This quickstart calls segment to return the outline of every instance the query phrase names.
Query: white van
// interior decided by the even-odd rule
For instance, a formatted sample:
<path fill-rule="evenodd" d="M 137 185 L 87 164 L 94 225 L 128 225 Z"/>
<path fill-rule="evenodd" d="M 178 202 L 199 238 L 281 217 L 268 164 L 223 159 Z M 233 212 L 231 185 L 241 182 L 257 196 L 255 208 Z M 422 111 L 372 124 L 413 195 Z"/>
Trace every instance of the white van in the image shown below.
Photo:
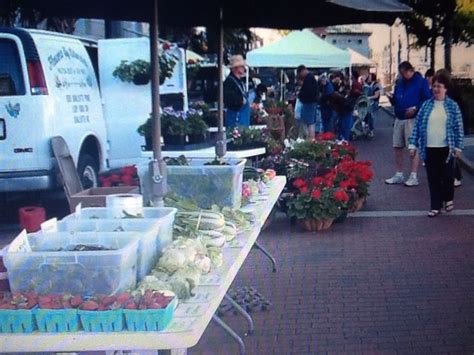
<path fill-rule="evenodd" d="M 151 110 L 151 99 L 150 84 L 139 87 L 129 83 L 123 83 L 111 76 L 115 66 L 122 59 L 144 59 L 149 51 L 149 39 L 143 38 L 120 40 L 107 40 L 103 41 L 104 52 L 100 69 L 106 71 L 99 76 L 104 77 L 106 98 L 101 97 L 97 80 L 98 56 L 96 43 L 76 37 L 52 32 L 11 28 L 0 28 L 0 192 L 43 190 L 57 187 L 55 163 L 52 153 L 50 141 L 53 136 L 62 136 L 68 145 L 84 187 L 97 186 L 98 172 L 111 166 L 121 166 L 137 162 L 141 157 L 145 139 L 136 132 L 137 127 L 147 119 Z M 173 88 L 172 92 L 186 92 L 185 63 L 184 56 L 175 69 L 185 74 L 173 74 L 173 80 L 178 80 L 179 88 Z M 166 80 L 162 88 L 170 84 Z M 183 50 L 176 49 L 180 54 Z"/>
<path fill-rule="evenodd" d="M 39 31 L 5 28 L 0 30 L 0 192 L 49 189 L 56 186 L 54 163 L 50 142 L 52 136 L 62 136 L 66 141 L 82 178 L 89 179 L 92 184 L 96 183 L 97 173 L 104 165 L 106 154 L 104 145 L 106 132 L 97 80 L 88 54 L 82 42 L 69 36 Z"/>

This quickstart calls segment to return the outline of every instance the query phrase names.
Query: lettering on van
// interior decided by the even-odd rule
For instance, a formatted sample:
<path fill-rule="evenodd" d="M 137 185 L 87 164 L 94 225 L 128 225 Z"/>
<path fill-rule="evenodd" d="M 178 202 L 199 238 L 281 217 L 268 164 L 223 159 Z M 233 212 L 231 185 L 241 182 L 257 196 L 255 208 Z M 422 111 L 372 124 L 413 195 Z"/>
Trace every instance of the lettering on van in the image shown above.
<path fill-rule="evenodd" d="M 18 118 L 19 114 L 20 114 L 21 108 L 20 103 L 12 104 L 11 102 L 7 102 L 9 103 L 5 105 L 5 108 L 9 115 L 13 118 Z"/>
<path fill-rule="evenodd" d="M 83 123 L 90 123 L 89 116 L 89 104 L 91 99 L 89 94 L 71 94 L 66 96 L 66 100 L 68 104 L 70 104 L 74 118 L 74 123 L 78 124 Z"/>
<path fill-rule="evenodd" d="M 89 69 L 88 60 L 86 59 L 71 48 L 62 47 L 58 52 L 53 55 L 48 56 L 49 68 L 51 70 L 59 64 L 64 58 L 71 59 L 75 59 L 82 63 L 85 67 Z"/>

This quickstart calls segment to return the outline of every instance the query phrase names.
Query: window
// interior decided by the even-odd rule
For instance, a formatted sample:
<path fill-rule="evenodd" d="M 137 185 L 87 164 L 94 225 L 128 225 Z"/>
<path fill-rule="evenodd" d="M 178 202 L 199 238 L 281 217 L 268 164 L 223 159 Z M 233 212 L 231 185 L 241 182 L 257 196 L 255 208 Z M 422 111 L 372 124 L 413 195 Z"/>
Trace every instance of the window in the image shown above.
<path fill-rule="evenodd" d="M 362 40 L 360 38 L 358 41 L 358 44 L 362 44 Z"/>
<path fill-rule="evenodd" d="M 348 39 L 348 43 L 351 43 L 352 42 L 351 39 Z"/>
<path fill-rule="evenodd" d="M 0 96 L 4 96 L 25 95 L 25 88 L 19 53 L 15 42 L 8 39 L 0 39 Z"/>
<path fill-rule="evenodd" d="M 333 44 L 336 44 L 337 42 L 336 38 L 335 40 L 334 38 L 332 41 Z"/>

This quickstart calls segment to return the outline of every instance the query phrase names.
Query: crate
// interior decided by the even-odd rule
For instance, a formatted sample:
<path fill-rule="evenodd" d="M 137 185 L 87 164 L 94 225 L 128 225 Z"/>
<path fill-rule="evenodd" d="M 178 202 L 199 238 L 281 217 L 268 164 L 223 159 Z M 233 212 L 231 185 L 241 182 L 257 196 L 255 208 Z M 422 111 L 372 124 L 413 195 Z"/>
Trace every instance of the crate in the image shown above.
<path fill-rule="evenodd" d="M 82 327 L 85 332 L 118 332 L 124 330 L 123 313 L 123 309 L 115 309 L 117 310 L 101 311 L 90 311 L 78 310 L 80 320 Z"/>
<path fill-rule="evenodd" d="M 70 196 L 69 201 L 71 211 L 74 211 L 75 207 L 80 203 L 84 207 L 102 207 L 106 206 L 106 199 L 108 195 L 118 194 L 137 193 L 139 191 L 138 187 L 132 186 L 119 186 L 115 187 L 100 187 L 87 189 L 77 193 Z"/>
<path fill-rule="evenodd" d="M 177 212 L 177 208 L 157 207 L 143 207 L 144 220 L 153 219 L 160 223 L 160 228 L 157 241 L 157 249 L 159 254 L 166 246 L 172 242 L 173 238 L 173 227 L 175 216 Z M 85 220 L 107 220 L 111 214 L 108 208 L 85 208 L 67 216 L 61 221 L 69 221 L 78 219 Z M 119 221 L 138 221 L 143 219 L 137 218 L 123 218 Z"/>
<path fill-rule="evenodd" d="M 68 293 L 80 295 L 107 294 L 114 294 L 136 286 L 137 266 L 137 252 L 139 241 L 135 233 L 78 232 L 74 233 L 64 232 L 47 233 L 39 232 L 32 234 L 20 234 L 10 245 L 5 258 L 5 262 L 8 272 L 11 291 L 34 291 L 40 294 L 52 294 Z M 77 244 L 100 245 L 114 249 L 101 251 L 51 251 Z"/>
<path fill-rule="evenodd" d="M 36 322 L 37 327 L 40 332 L 49 332 L 53 333 L 64 332 L 74 332 L 78 331 L 79 327 L 79 320 L 78 311 L 75 309 L 42 309 L 38 308 L 33 311 Z"/>
<path fill-rule="evenodd" d="M 169 190 L 181 196 L 192 199 L 202 208 L 210 209 L 213 204 L 223 207 L 230 207 L 236 209 L 241 208 L 241 203 L 243 172 L 246 160 L 230 159 L 225 160 L 231 165 L 219 166 L 207 166 L 203 165 L 211 160 L 208 159 L 189 159 L 189 166 L 167 166 L 167 181 Z"/>
<path fill-rule="evenodd" d="M 162 309 L 133 310 L 123 310 L 126 326 L 129 331 L 161 331 L 166 328 L 173 318 L 174 311 L 177 305 L 177 298 L 175 297 L 168 305 L 166 308 Z"/>
<path fill-rule="evenodd" d="M 161 251 L 158 247 L 158 240 L 160 229 L 160 220 L 154 219 L 99 219 L 94 220 L 76 219 L 70 219 L 56 223 L 58 231 L 71 232 L 136 232 L 139 239 L 137 262 L 137 277 L 139 282 L 150 272 L 157 262 Z"/>
<path fill-rule="evenodd" d="M 35 330 L 35 326 L 33 314 L 33 310 L 0 310 L 0 333 L 29 333 Z"/>

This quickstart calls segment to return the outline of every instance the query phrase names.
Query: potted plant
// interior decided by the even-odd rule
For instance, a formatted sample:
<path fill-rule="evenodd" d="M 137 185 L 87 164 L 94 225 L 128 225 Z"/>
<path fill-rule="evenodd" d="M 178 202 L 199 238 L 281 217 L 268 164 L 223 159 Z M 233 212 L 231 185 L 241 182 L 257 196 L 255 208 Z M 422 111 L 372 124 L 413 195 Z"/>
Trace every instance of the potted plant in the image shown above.
<path fill-rule="evenodd" d="M 187 116 L 185 112 L 181 111 L 175 111 L 172 107 L 163 108 L 163 112 L 161 116 L 161 125 L 163 140 L 165 145 L 186 145 L 187 124 L 186 120 Z"/>
<path fill-rule="evenodd" d="M 235 150 L 250 149 L 257 148 L 266 147 L 266 142 L 267 138 L 266 133 L 264 130 L 254 128 L 240 127 L 235 129 L 227 134 L 228 139 L 230 139 L 230 143 L 227 148 L 230 150 Z"/>
<path fill-rule="evenodd" d="M 321 188 L 320 177 L 316 177 L 308 181 L 304 180 L 300 178 L 293 181 L 293 186 L 299 190 L 289 198 L 287 202 L 289 216 L 297 219 L 299 225 L 308 231 L 320 231 L 330 228 L 334 220 L 340 216 L 347 207 L 350 197 L 344 189 L 335 187 L 327 187 Z"/>
<path fill-rule="evenodd" d="M 150 116 L 143 124 L 138 127 L 137 132 L 137 133 L 145 138 L 145 150 L 148 151 L 152 150 L 152 120 Z"/>
<path fill-rule="evenodd" d="M 147 85 L 151 79 L 151 66 L 149 62 L 145 60 L 138 59 L 131 62 L 127 60 L 122 60 L 120 64 L 115 69 L 112 74 L 117 78 L 124 82 L 133 83 L 136 85 Z M 167 78 L 171 78 L 173 71 L 178 59 L 175 55 L 169 53 L 168 50 L 170 48 L 169 44 L 163 44 L 163 52 L 160 56 L 159 60 L 160 68 L 160 85 L 162 85 Z"/>
<path fill-rule="evenodd" d="M 120 64 L 113 72 L 113 76 L 125 82 L 132 82 L 136 85 L 145 85 L 149 83 L 151 77 L 150 74 L 151 68 L 150 63 L 144 60 L 139 59 L 134 61 L 130 62 L 126 60 L 122 60 Z"/>
<path fill-rule="evenodd" d="M 189 143 L 194 144 L 202 143 L 206 140 L 208 131 L 208 127 L 206 123 L 202 117 L 202 111 L 197 110 L 193 109 L 189 109 L 187 117 L 187 130 Z"/>

